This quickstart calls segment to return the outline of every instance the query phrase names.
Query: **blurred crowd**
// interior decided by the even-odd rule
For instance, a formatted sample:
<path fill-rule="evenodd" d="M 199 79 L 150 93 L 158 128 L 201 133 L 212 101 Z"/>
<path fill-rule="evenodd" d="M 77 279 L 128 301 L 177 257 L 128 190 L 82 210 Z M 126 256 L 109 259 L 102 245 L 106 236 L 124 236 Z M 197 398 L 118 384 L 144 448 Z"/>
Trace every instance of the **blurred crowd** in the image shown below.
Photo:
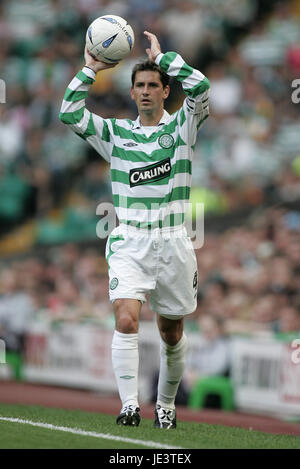
<path fill-rule="evenodd" d="M 226 332 L 231 333 L 265 333 L 274 334 L 278 336 L 291 333 L 300 334 L 300 216 L 299 212 L 272 208 L 257 214 L 251 219 L 248 224 L 230 229 L 219 235 L 210 234 L 206 235 L 203 248 L 196 251 L 198 263 L 200 289 L 198 293 L 198 308 L 194 315 L 196 319 L 205 315 L 211 315 L 226 321 Z"/>
<path fill-rule="evenodd" d="M 0 104 L 0 235 L 25 220 L 45 218 L 57 207 L 81 207 L 94 213 L 99 202 L 111 200 L 108 166 L 85 142 L 64 128 L 57 117 L 66 86 L 82 66 L 86 29 L 93 19 L 107 13 L 124 16 L 135 30 L 135 45 L 131 56 L 116 67 L 99 74 L 89 94 L 88 108 L 104 117 L 136 117 L 136 110 L 129 96 L 131 70 L 134 63 L 145 58 L 143 31 L 147 29 L 158 35 L 163 51 L 176 50 L 192 65 L 200 69 L 211 81 L 210 117 L 200 131 L 195 151 L 191 200 L 204 203 L 207 214 L 226 215 L 252 208 L 255 214 L 246 221 L 242 217 L 240 225 L 220 232 L 205 232 L 204 247 L 196 251 L 199 273 L 198 307 L 186 326 L 201 331 L 208 316 L 222 322 L 222 329 L 227 333 L 264 333 L 277 334 L 300 333 L 300 122 L 300 105 L 292 102 L 292 81 L 300 76 L 300 1 L 208 0 L 154 0 L 150 2 L 107 0 L 1 0 L 0 5 L 0 78 L 6 82 L 6 104 Z M 107 268 L 101 247 L 79 245 L 68 243 L 5 261 L 0 259 L 0 334 L 12 349 L 20 349 L 29 317 L 50 321 L 92 321 L 109 326 L 113 324 L 112 309 L 108 299 Z M 184 97 L 178 83 L 172 82 L 172 91 L 166 106 L 170 113 L 176 110 Z M 145 303 L 141 319 L 152 320 L 153 314 Z"/>
<path fill-rule="evenodd" d="M 18 258 L 9 263 L 2 263 L 0 270 L 0 335 L 5 341 L 7 349 L 22 351 L 24 336 L 29 329 L 32 321 L 42 321 L 52 324 L 60 322 L 83 322 L 87 321 L 110 327 L 113 322 L 112 310 L 108 297 L 108 280 L 106 262 L 102 254 L 90 247 L 84 249 L 75 244 L 66 244 L 60 247 L 52 248 L 45 253 Z"/>

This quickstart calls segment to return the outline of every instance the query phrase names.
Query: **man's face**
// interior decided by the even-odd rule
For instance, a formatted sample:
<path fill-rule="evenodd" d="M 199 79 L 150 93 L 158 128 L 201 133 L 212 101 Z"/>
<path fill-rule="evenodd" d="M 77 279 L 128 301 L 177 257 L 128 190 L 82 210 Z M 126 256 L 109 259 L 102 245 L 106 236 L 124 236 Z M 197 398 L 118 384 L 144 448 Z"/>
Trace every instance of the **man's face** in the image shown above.
<path fill-rule="evenodd" d="M 132 98 L 135 102 L 137 106 L 139 112 L 147 112 L 152 113 L 163 108 L 164 104 L 164 100 L 168 97 L 170 89 L 168 85 L 164 88 L 160 79 L 159 72 L 155 71 L 140 71 L 136 73 L 134 85 L 132 87 L 130 93 Z"/>

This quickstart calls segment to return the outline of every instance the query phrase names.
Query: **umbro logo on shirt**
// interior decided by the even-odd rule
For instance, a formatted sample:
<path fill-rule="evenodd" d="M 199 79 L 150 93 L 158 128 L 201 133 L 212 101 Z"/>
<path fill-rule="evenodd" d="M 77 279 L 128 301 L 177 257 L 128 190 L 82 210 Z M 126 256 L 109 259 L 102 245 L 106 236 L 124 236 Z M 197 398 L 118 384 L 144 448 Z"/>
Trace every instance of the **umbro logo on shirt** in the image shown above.
<path fill-rule="evenodd" d="M 127 142 L 129 143 L 124 143 L 123 146 L 129 147 L 138 146 L 138 144 L 133 142 Z"/>

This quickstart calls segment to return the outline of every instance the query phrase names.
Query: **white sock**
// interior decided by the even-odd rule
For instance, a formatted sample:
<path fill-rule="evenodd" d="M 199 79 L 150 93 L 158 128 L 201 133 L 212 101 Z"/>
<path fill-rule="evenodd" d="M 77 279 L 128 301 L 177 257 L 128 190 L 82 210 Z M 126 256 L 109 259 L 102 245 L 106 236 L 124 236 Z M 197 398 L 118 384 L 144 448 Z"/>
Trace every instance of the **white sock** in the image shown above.
<path fill-rule="evenodd" d="M 170 409 L 175 409 L 175 399 L 177 392 L 183 373 L 186 359 L 187 345 L 187 340 L 184 332 L 183 335 L 179 342 L 174 346 L 167 345 L 161 338 L 160 345 L 160 367 L 158 385 L 157 404 Z"/>
<path fill-rule="evenodd" d="M 138 343 L 138 334 L 126 334 L 115 331 L 112 342 L 112 363 L 116 379 L 120 397 L 122 403 L 122 407 L 129 405 L 138 406 L 138 368 L 139 364 Z"/>

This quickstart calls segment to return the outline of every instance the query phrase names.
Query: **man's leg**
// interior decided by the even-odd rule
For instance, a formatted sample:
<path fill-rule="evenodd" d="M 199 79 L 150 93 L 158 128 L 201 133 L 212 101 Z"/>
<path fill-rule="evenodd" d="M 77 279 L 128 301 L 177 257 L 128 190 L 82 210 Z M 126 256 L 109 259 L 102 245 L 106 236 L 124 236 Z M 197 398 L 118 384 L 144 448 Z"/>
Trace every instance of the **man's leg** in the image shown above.
<path fill-rule="evenodd" d="M 186 337 L 183 331 L 183 327 L 184 319 L 170 319 L 157 315 L 157 322 L 161 337 L 160 348 L 160 365 L 156 411 L 156 417 L 155 426 L 163 428 L 176 428 L 175 399 L 177 392 L 183 373 L 186 359 L 187 343 Z"/>
<path fill-rule="evenodd" d="M 133 299 L 119 299 L 114 301 L 114 308 L 116 327 L 113 338 L 112 345 L 112 362 L 121 401 L 122 401 L 122 409 L 117 421 L 118 424 L 129 425 L 138 425 L 140 421 L 138 403 L 138 368 L 139 364 L 138 343 L 138 333 L 139 315 L 141 307 L 141 302 Z"/>

